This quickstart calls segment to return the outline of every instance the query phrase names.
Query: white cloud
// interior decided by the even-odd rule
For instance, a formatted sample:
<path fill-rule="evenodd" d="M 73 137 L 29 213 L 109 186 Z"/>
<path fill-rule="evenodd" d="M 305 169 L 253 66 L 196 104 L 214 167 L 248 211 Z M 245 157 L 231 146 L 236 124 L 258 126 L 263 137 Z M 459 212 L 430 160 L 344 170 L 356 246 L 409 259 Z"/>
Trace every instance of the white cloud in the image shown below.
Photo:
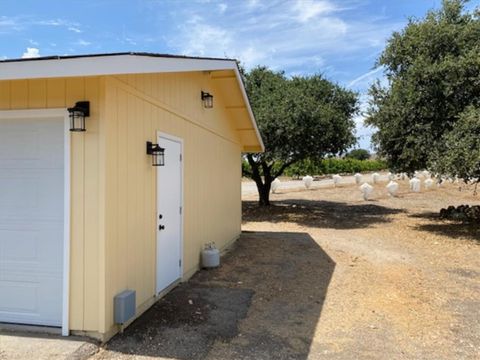
<path fill-rule="evenodd" d="M 38 48 L 33 48 L 27 47 L 27 48 L 26 52 L 23 53 L 21 57 L 24 58 L 33 58 L 40 57 L 40 53 Z"/>
<path fill-rule="evenodd" d="M 337 10 L 337 8 L 331 1 L 321 0 L 316 1 L 314 0 L 297 0 L 295 6 L 293 7 L 296 13 L 296 18 L 301 22 L 306 22 L 320 15 L 326 15 L 332 12 Z"/>
<path fill-rule="evenodd" d="M 81 39 L 79 39 L 79 40 L 75 42 L 75 45 L 83 46 L 87 46 L 91 45 L 91 42 Z"/>
<path fill-rule="evenodd" d="M 376 75 L 384 70 L 384 68 L 383 67 L 379 67 L 370 71 L 359 76 L 350 82 L 350 83 L 346 86 L 350 88 L 357 87 L 367 88 L 372 82 L 379 78 L 383 77 L 381 76 Z"/>
<path fill-rule="evenodd" d="M 198 16 L 192 16 L 192 18 L 183 25 L 181 25 L 182 35 L 178 38 L 171 42 L 172 47 L 180 44 L 183 54 L 188 55 L 197 55 L 204 56 L 211 51 L 212 45 L 213 43 L 217 49 L 230 49 L 229 45 L 231 44 L 231 36 L 228 31 L 220 27 L 206 23 L 202 17 Z M 216 56 L 220 56 L 217 52 Z"/>
<path fill-rule="evenodd" d="M 266 65 L 276 70 L 286 70 L 288 74 L 305 74 L 324 71 L 335 72 L 337 60 L 367 52 L 374 53 L 379 51 L 385 39 L 398 24 L 386 23 L 384 19 L 351 16 L 357 9 L 352 6 L 363 6 L 357 1 L 346 2 L 351 8 L 346 8 L 344 2 L 341 7 L 332 0 L 308 0 L 288 1 L 272 0 L 267 2 L 252 1 L 228 3 L 228 9 L 222 16 L 218 16 L 218 11 L 213 12 L 204 6 L 189 6 L 176 10 L 170 14 L 179 25 L 168 37 L 167 43 L 173 52 L 190 55 L 221 57 L 227 56 L 239 59 L 247 69 L 257 65 Z M 165 31 L 159 26 L 159 32 Z"/>
<path fill-rule="evenodd" d="M 9 17 L 5 16 L 0 16 L 0 34 L 5 34 L 15 32 L 23 31 L 32 27 L 36 27 L 40 26 L 45 27 L 66 27 L 68 30 L 76 32 L 81 32 L 80 26 L 78 23 L 59 18 L 55 19 L 41 19 L 33 16 L 23 15 L 21 16 L 13 16 Z"/>
<path fill-rule="evenodd" d="M 73 26 L 69 26 L 68 29 L 70 31 L 77 33 L 82 33 L 83 31 L 77 27 Z"/>
<path fill-rule="evenodd" d="M 224 3 L 220 3 L 219 5 L 218 3 L 218 7 L 220 14 L 221 14 L 225 13 L 226 9 L 227 11 L 228 5 Z"/>

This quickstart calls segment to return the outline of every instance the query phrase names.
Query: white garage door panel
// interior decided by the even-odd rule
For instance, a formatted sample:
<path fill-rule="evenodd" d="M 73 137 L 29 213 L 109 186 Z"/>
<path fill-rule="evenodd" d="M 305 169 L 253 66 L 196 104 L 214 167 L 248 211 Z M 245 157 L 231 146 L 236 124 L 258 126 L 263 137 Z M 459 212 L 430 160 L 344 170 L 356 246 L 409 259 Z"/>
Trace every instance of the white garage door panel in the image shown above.
<path fill-rule="evenodd" d="M 64 201 L 63 197 L 64 181 L 64 126 L 63 119 L 35 119 L 0 120 L 0 321 L 41 325 L 60 326 L 62 316 L 62 285 Z"/>

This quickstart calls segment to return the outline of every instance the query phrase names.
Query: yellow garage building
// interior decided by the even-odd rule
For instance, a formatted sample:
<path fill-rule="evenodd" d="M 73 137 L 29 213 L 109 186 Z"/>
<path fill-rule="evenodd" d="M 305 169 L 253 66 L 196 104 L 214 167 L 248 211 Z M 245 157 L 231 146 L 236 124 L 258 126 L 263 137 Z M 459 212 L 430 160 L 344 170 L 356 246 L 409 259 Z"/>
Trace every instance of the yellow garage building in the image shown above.
<path fill-rule="evenodd" d="M 236 62 L 228 59 L 199 58 L 141 53 L 117 53 L 96 55 L 51 57 L 0 61 L 0 322 L 57 327 L 65 336 L 71 333 L 84 334 L 105 340 L 120 330 L 121 324 L 116 324 L 114 298 L 126 290 L 133 292 L 135 300 L 134 315 L 127 324 L 153 304 L 156 300 L 180 281 L 187 279 L 199 268 L 200 254 L 204 244 L 214 241 L 221 250 L 239 237 L 241 230 L 241 152 L 262 152 L 263 146 Z"/>

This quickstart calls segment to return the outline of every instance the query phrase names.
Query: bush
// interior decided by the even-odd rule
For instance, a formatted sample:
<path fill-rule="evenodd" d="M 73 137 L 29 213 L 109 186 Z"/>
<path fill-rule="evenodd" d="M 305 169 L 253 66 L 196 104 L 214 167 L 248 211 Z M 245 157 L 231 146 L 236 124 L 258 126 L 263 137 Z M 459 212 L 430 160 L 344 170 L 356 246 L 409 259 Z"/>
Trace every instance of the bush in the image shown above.
<path fill-rule="evenodd" d="M 287 176 L 321 175 L 336 174 L 353 174 L 359 172 L 368 172 L 385 170 L 388 168 L 386 162 L 381 160 L 359 160 L 351 158 L 345 158 L 341 159 L 335 158 L 327 158 L 329 159 L 317 160 L 307 159 L 296 163 L 287 168 L 284 173 Z M 249 164 L 245 160 L 242 165 L 243 168 L 249 170 Z"/>
<path fill-rule="evenodd" d="M 351 158 L 359 160 L 366 160 L 370 158 L 370 154 L 367 150 L 363 149 L 353 149 L 355 150 L 351 150 L 346 156 L 347 158 Z"/>

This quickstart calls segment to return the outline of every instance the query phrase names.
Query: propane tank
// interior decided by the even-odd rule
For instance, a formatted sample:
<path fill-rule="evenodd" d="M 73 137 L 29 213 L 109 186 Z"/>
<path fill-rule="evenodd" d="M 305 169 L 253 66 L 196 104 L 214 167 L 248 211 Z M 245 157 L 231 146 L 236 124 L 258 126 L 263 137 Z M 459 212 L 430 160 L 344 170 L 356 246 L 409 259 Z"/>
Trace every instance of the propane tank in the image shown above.
<path fill-rule="evenodd" d="M 202 252 L 202 264 L 203 268 L 214 268 L 219 266 L 220 264 L 220 253 L 218 249 L 216 247 L 214 242 L 209 243 L 205 244 L 204 249 Z"/>

